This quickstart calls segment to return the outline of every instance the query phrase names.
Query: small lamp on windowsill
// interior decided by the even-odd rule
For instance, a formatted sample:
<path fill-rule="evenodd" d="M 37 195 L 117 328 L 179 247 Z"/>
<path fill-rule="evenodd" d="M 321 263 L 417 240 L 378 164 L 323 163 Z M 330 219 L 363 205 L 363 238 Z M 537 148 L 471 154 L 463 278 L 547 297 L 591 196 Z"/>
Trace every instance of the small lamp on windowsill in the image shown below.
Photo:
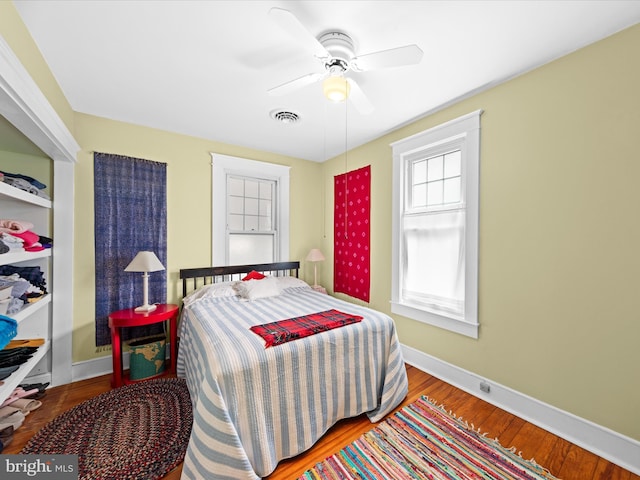
<path fill-rule="evenodd" d="M 320 249 L 312 249 L 307 256 L 306 260 L 314 263 L 314 283 L 313 287 L 316 288 L 318 287 L 317 280 L 317 262 L 326 260 Z"/>
<path fill-rule="evenodd" d="M 135 308 L 135 312 L 140 313 L 150 312 L 156 309 L 156 305 L 150 305 L 148 302 L 148 284 L 149 272 L 161 271 L 165 269 L 160 261 L 152 251 L 140 251 L 123 271 L 132 272 L 143 272 L 143 305 Z"/>

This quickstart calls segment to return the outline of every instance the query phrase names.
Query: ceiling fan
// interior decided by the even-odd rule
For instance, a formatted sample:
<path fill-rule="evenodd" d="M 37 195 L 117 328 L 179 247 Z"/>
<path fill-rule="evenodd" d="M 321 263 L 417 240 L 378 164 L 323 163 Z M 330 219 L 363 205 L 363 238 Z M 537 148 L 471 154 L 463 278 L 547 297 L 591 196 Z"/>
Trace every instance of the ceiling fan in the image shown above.
<path fill-rule="evenodd" d="M 269 15 L 279 26 L 313 54 L 322 64 L 324 71 L 309 73 L 268 90 L 270 95 L 285 95 L 305 86 L 322 81 L 325 94 L 330 100 L 343 101 L 349 98 L 360 113 L 365 114 L 371 113 L 374 108 L 367 96 L 354 79 L 345 75 L 350 71 L 359 72 L 416 64 L 421 61 L 424 52 L 416 45 L 408 45 L 358 56 L 355 55 L 353 40 L 345 32 L 333 31 L 322 34 L 317 38 L 288 10 L 275 7 L 270 9 Z"/>

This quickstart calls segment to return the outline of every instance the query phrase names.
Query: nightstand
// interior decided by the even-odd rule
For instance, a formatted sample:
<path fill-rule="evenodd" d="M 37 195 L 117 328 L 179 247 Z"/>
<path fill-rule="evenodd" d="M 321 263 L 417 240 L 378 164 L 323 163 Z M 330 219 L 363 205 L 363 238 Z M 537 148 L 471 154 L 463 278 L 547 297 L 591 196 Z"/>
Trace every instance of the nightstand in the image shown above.
<path fill-rule="evenodd" d="M 319 285 L 314 285 L 310 287 L 316 291 L 325 294 L 327 294 L 327 290 L 323 287 Z"/>
<path fill-rule="evenodd" d="M 177 324 L 179 309 L 178 305 L 172 304 L 157 304 L 157 308 L 150 312 L 135 312 L 134 308 L 126 309 L 114 312 L 109 315 L 108 324 L 111 330 L 113 371 L 112 382 L 112 387 L 118 387 L 126 383 L 131 383 L 123 373 L 121 328 L 126 327 L 134 327 L 147 325 L 169 321 L 170 362 L 169 369 L 165 372 L 176 374 L 177 350 Z"/>

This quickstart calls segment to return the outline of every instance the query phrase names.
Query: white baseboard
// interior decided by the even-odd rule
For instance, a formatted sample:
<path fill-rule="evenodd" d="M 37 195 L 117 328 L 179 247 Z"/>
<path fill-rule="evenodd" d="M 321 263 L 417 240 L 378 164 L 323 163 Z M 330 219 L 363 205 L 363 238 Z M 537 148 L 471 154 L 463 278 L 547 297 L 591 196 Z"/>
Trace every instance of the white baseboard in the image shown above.
<path fill-rule="evenodd" d="M 109 355 L 81 362 L 75 363 L 72 366 L 72 382 L 88 379 L 112 373 L 113 371 L 112 357 Z M 123 355 L 123 362 L 127 367 L 129 355 L 127 351 Z"/>
<path fill-rule="evenodd" d="M 401 345 L 405 362 L 523 419 L 636 474 L 640 476 L 640 442 L 536 399 L 429 355 L 406 345 Z M 489 385 L 490 391 L 486 393 L 480 390 L 480 381 Z"/>

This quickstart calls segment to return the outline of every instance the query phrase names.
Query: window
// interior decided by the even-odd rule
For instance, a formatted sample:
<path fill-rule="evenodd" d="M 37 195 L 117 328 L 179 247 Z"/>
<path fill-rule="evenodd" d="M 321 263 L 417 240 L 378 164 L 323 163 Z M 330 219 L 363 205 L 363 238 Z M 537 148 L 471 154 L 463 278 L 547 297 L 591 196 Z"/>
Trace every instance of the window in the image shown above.
<path fill-rule="evenodd" d="M 289 188 L 289 167 L 217 154 L 212 154 L 213 174 L 213 252 L 212 256 L 214 265 L 229 265 L 267 263 L 288 260 Z"/>
<path fill-rule="evenodd" d="M 250 177 L 246 177 L 228 174 L 227 179 L 227 231 L 228 263 L 232 265 L 246 263 L 269 263 L 274 261 L 277 242 L 277 231 L 275 227 L 275 201 L 276 181 Z"/>
<path fill-rule="evenodd" d="M 477 111 L 392 144 L 393 152 L 393 233 L 392 272 L 392 312 L 475 338 L 478 336 L 478 317 L 477 308 L 479 180 L 479 136 L 481 111 Z"/>

